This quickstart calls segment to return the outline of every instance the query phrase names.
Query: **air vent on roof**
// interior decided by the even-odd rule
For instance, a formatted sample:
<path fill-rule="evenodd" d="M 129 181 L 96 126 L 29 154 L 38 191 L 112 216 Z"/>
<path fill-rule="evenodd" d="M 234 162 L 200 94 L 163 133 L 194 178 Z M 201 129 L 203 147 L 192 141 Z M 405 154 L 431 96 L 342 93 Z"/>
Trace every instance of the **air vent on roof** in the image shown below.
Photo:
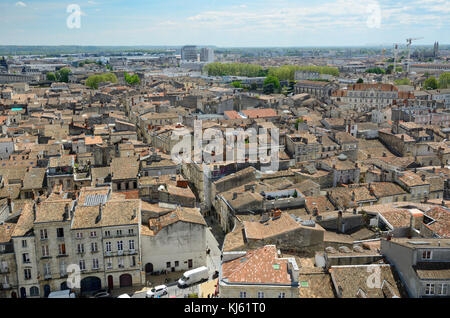
<path fill-rule="evenodd" d="M 306 220 L 300 223 L 304 226 L 313 227 L 315 226 L 315 221 L 313 220 Z"/>
<path fill-rule="evenodd" d="M 341 246 L 340 248 L 339 246 L 339 251 L 342 253 L 351 253 L 351 250 L 349 248 L 345 246 Z"/>
<path fill-rule="evenodd" d="M 410 241 L 407 243 L 415 245 L 429 245 L 430 243 L 431 242 L 417 241 Z"/>

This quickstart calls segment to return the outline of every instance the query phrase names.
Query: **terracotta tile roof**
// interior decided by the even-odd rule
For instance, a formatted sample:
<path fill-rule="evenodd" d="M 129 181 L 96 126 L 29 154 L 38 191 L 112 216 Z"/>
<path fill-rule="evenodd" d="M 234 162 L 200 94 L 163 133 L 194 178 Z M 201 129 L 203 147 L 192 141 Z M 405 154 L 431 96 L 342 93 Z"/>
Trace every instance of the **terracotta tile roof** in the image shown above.
<path fill-rule="evenodd" d="M 368 90 L 372 90 L 391 91 L 398 91 L 398 88 L 391 84 L 382 84 L 380 83 L 374 84 L 358 83 L 360 84 L 355 84 L 348 87 L 348 90 L 361 91 Z"/>
<path fill-rule="evenodd" d="M 24 177 L 23 182 L 23 189 L 25 190 L 38 189 L 42 188 L 45 176 L 46 170 L 45 168 L 31 168 L 26 174 Z"/>
<path fill-rule="evenodd" d="M 325 197 L 327 196 L 320 196 L 316 197 L 306 197 L 305 200 L 305 204 L 307 211 L 312 214 L 316 209 L 319 213 L 327 211 L 334 211 L 335 209 L 331 202 Z"/>
<path fill-rule="evenodd" d="M 141 211 L 141 200 L 126 200 L 116 201 L 110 200 L 112 201 L 107 202 L 103 208 L 101 221 L 101 225 L 104 227 L 108 226 L 127 225 L 136 225 L 139 223 Z"/>
<path fill-rule="evenodd" d="M 89 145 L 102 144 L 103 142 L 101 136 L 88 136 L 86 137 L 85 138 L 85 145 Z"/>
<path fill-rule="evenodd" d="M 136 178 L 138 174 L 139 169 L 139 165 L 138 158 L 134 157 L 122 157 L 120 158 L 114 158 L 111 163 L 112 180 L 131 179 Z"/>
<path fill-rule="evenodd" d="M 406 190 L 405 192 L 401 187 L 394 183 L 390 182 L 373 182 L 375 183 L 371 183 L 371 187 L 378 198 L 386 197 L 395 195 L 399 195 L 406 194 Z"/>
<path fill-rule="evenodd" d="M 11 238 L 12 235 L 15 228 L 16 224 L 12 223 L 5 223 L 1 225 L 0 226 L 0 243 L 6 243 L 10 242 Z"/>
<path fill-rule="evenodd" d="M 33 228 L 34 220 L 33 209 L 33 205 L 34 203 L 30 201 L 30 202 L 25 203 L 22 209 L 22 211 L 18 220 L 12 236 L 17 237 L 24 236 Z"/>
<path fill-rule="evenodd" d="M 301 225 L 296 222 L 290 215 L 286 213 L 282 213 L 280 218 L 274 220 L 272 219 L 263 224 L 258 221 L 251 222 L 249 221 L 245 221 L 243 222 L 247 239 L 259 240 L 269 238 L 275 236 L 301 228 Z"/>
<path fill-rule="evenodd" d="M 10 185 L 5 185 L 4 187 L 0 189 L 0 198 L 9 198 L 13 200 L 19 198 L 21 188 L 22 188 L 21 184 L 8 184 Z"/>
<path fill-rule="evenodd" d="M 246 255 L 222 264 L 222 279 L 227 282 L 232 283 L 274 284 L 290 285 L 292 282 L 290 274 L 288 272 L 288 261 L 285 259 L 279 259 L 277 256 L 277 247 L 273 246 L 265 246 L 256 250 L 248 251 Z"/>
<path fill-rule="evenodd" d="M 99 216 L 100 210 L 100 206 L 77 206 L 75 210 L 73 219 L 71 227 L 73 229 L 79 229 L 88 228 L 101 227 L 101 222 L 96 222 L 101 220 L 97 218 Z"/>
<path fill-rule="evenodd" d="M 425 180 L 424 182 L 422 179 L 419 175 L 411 171 L 405 171 L 407 172 L 403 172 L 403 175 L 399 177 L 399 180 L 409 187 L 420 186 L 429 184 L 430 183 Z"/>
<path fill-rule="evenodd" d="M 411 212 L 405 209 L 394 209 L 396 210 L 384 211 L 379 213 L 386 219 L 386 221 L 390 223 L 394 228 L 403 227 L 409 227 L 411 224 Z"/>
<path fill-rule="evenodd" d="M 325 273 L 310 273 L 306 274 L 299 274 L 300 294 L 300 298 L 334 298 L 335 296 L 333 291 L 333 287 L 330 274 Z"/>
<path fill-rule="evenodd" d="M 149 220 L 149 225 L 144 227 L 148 227 L 148 231 L 146 230 L 147 233 L 152 236 L 157 234 L 161 229 L 180 221 L 183 222 L 203 225 L 206 226 L 207 224 L 200 212 L 198 208 L 184 208 L 178 208 L 158 218 Z"/>
<path fill-rule="evenodd" d="M 445 280 L 450 280 L 450 262 L 419 262 L 413 267 L 417 275 L 420 279 Z"/>
<path fill-rule="evenodd" d="M 243 110 L 242 113 L 249 118 L 253 119 L 256 118 L 276 117 L 277 116 L 277 112 L 273 109 L 269 108 L 264 108 L 266 109 L 253 109 Z"/>
<path fill-rule="evenodd" d="M 426 216 L 430 217 L 436 221 L 425 226 L 438 235 L 442 238 L 450 238 L 450 210 L 442 207 L 435 207 L 425 213 Z"/>
<path fill-rule="evenodd" d="M 73 155 L 62 155 L 64 156 L 56 157 L 51 157 L 49 161 L 49 167 L 59 167 L 74 166 L 75 158 L 75 156 Z"/>
<path fill-rule="evenodd" d="M 242 116 L 239 115 L 238 112 L 237 112 L 233 110 L 234 111 L 225 111 L 224 114 L 227 118 L 232 119 L 242 119 Z"/>
<path fill-rule="evenodd" d="M 72 203 L 72 199 L 62 199 L 56 198 L 54 199 L 50 198 L 40 203 L 37 209 L 35 223 L 58 222 L 66 220 L 70 220 L 70 214 L 70 210 Z M 66 215 L 67 208 L 69 211 Z"/>
<path fill-rule="evenodd" d="M 242 232 L 243 228 L 242 224 L 240 222 L 233 231 L 226 234 L 223 245 L 223 251 L 243 250 L 245 247 L 244 237 Z"/>
<path fill-rule="evenodd" d="M 375 272 L 375 268 L 379 270 L 381 276 L 380 279 L 380 283 L 389 284 L 394 295 L 398 297 L 401 297 L 400 283 L 393 267 L 391 265 L 367 265 L 345 266 L 333 266 L 329 269 L 332 279 L 335 291 L 338 295 L 340 289 L 342 292 L 342 298 L 359 298 L 358 293 L 360 289 L 363 292 L 367 298 L 390 298 L 393 296 L 391 292 L 387 293 L 383 290 L 382 286 L 377 287 L 377 286 L 372 287 L 367 284 L 370 275 L 371 275 Z"/>

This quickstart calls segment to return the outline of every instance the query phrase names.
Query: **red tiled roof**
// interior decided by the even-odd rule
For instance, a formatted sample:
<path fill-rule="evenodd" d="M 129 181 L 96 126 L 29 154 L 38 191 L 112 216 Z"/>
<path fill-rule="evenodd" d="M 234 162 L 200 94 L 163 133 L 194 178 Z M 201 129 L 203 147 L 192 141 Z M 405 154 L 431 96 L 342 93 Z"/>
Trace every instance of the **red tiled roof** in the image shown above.
<path fill-rule="evenodd" d="M 277 114 L 275 110 L 270 108 L 266 109 L 250 109 L 242 111 L 243 114 L 249 118 L 258 118 L 273 117 L 277 116 Z"/>
<path fill-rule="evenodd" d="M 281 284 L 291 284 L 291 278 L 288 272 L 288 261 L 285 259 L 277 259 L 277 249 L 273 244 L 271 246 L 265 246 L 256 250 L 250 251 L 246 255 L 230 261 L 223 263 L 222 267 L 223 273 L 222 277 L 231 283 Z"/>

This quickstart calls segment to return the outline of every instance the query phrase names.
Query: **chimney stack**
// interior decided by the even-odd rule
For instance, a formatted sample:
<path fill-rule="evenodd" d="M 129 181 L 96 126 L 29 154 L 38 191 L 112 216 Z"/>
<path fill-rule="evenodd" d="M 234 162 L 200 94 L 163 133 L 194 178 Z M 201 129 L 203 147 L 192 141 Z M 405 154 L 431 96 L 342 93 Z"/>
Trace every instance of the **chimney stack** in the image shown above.
<path fill-rule="evenodd" d="M 340 211 L 338 212 L 337 225 L 337 233 L 342 233 L 342 223 L 343 225 L 342 216 L 342 211 Z"/>

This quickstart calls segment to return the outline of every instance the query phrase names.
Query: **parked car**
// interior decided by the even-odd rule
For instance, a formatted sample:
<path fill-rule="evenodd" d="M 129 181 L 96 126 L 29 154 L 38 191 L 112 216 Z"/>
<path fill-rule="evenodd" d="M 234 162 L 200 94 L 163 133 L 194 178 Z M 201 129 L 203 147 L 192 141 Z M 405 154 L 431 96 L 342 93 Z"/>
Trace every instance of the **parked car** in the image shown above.
<path fill-rule="evenodd" d="M 103 289 L 101 290 L 95 291 L 92 295 L 91 299 L 92 298 L 111 298 L 111 296 L 108 292 L 107 290 Z"/>
<path fill-rule="evenodd" d="M 166 285 L 160 285 L 153 288 L 146 293 L 146 298 L 157 298 L 168 294 L 168 290 Z"/>
<path fill-rule="evenodd" d="M 117 297 L 118 298 L 132 298 L 127 294 L 123 294 Z"/>
<path fill-rule="evenodd" d="M 75 293 L 74 293 L 69 290 L 60 290 L 62 291 L 57 291 L 51 292 L 48 296 L 48 298 L 76 298 Z"/>
<path fill-rule="evenodd" d="M 203 266 L 186 272 L 183 275 L 178 281 L 178 285 L 180 288 L 184 288 L 195 284 L 201 282 L 208 281 L 209 277 L 209 271 L 207 267 Z"/>

